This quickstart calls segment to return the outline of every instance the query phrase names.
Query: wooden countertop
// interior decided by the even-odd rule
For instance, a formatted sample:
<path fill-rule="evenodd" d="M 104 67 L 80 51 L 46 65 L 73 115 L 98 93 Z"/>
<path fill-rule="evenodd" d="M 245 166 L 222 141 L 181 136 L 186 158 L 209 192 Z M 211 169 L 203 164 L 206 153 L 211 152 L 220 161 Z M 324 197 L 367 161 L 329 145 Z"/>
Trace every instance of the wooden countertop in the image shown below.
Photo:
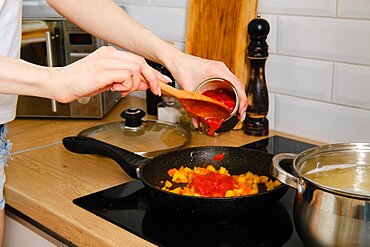
<path fill-rule="evenodd" d="M 153 244 L 73 204 L 73 199 L 132 180 L 115 162 L 107 158 L 91 155 L 80 155 L 72 153 L 66 150 L 61 143 L 63 137 L 75 135 L 87 128 L 108 122 L 119 121 L 119 115 L 122 110 L 134 106 L 139 107 L 145 110 L 145 101 L 140 98 L 130 96 L 125 98 L 103 119 L 90 120 L 76 119 L 17 119 L 9 124 L 9 138 L 13 143 L 13 158 L 6 169 L 7 179 L 5 187 L 5 193 L 7 204 L 76 245 L 81 246 L 154 246 Z M 241 129 L 222 134 L 218 137 L 211 137 L 192 132 L 192 142 L 187 146 L 201 146 L 212 145 L 239 146 L 265 137 L 258 138 L 244 135 Z M 321 143 L 277 132 L 271 132 L 270 136 L 276 134 L 317 144 Z"/>

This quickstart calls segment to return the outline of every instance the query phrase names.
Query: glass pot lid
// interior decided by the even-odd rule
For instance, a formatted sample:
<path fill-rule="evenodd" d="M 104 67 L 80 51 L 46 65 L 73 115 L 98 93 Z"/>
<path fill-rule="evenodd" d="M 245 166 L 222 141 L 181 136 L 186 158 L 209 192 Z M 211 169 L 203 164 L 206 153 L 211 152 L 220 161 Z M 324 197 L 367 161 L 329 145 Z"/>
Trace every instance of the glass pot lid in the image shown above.
<path fill-rule="evenodd" d="M 155 120 L 141 120 L 146 115 L 143 110 L 136 108 L 128 108 L 120 114 L 124 121 L 113 122 L 92 127 L 83 131 L 78 134 L 80 136 L 84 136 L 93 138 L 110 144 L 127 150 L 146 157 L 152 157 L 162 153 L 174 150 L 183 147 L 191 141 L 191 133 L 181 125 L 172 123 Z"/>
<path fill-rule="evenodd" d="M 294 161 L 294 168 L 301 177 L 322 188 L 342 194 L 362 196 L 369 198 L 370 196 L 370 143 L 341 143 L 339 144 L 331 144 L 309 149 L 299 154 Z"/>

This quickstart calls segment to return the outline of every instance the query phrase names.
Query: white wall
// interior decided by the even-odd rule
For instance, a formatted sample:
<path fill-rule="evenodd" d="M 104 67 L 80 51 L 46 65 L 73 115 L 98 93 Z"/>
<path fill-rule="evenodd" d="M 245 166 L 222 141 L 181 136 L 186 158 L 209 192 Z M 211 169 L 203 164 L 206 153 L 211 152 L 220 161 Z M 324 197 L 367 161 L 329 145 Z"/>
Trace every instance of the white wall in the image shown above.
<path fill-rule="evenodd" d="M 124 6 L 128 14 L 163 39 L 176 43 L 175 46 L 181 50 L 184 50 L 185 44 L 186 23 L 187 9 L 187 0 L 115 0 L 117 4 Z"/>
<path fill-rule="evenodd" d="M 266 74 L 270 96 L 270 109 L 269 113 L 270 127 L 276 130 L 327 142 L 370 141 L 370 0 L 259 0 L 258 9 L 262 16 L 269 21 L 271 29 L 268 39 L 270 54 L 266 66 Z M 174 42 L 179 49 L 183 50 L 185 45 L 186 18 L 187 0 L 116 0 L 117 3 L 124 6 L 130 15 L 162 38 Z"/>
<path fill-rule="evenodd" d="M 268 39 L 270 54 L 266 66 L 266 74 L 270 96 L 270 106 L 269 117 L 271 128 L 280 131 L 327 142 L 370 141 L 370 0 L 259 0 L 258 11 L 270 23 L 271 29 Z M 129 14 L 163 38 L 176 41 L 177 46 L 183 49 L 185 40 L 187 0 L 117 0 L 116 2 L 125 5 Z"/>
<path fill-rule="evenodd" d="M 266 75 L 270 92 L 271 106 L 273 127 L 277 130 L 328 142 L 370 141 L 370 0 L 356 0 L 352 1 L 344 0 L 260 0 L 258 10 L 270 23 L 272 31 L 269 36 L 270 50 L 271 54 L 266 67 Z"/>

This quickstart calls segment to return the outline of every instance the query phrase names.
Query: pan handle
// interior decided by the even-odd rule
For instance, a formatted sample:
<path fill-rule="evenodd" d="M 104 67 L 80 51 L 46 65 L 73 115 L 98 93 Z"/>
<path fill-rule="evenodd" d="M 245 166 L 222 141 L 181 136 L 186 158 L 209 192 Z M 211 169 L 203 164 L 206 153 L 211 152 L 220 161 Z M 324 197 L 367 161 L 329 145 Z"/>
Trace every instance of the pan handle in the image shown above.
<path fill-rule="evenodd" d="M 139 167 L 144 161 L 149 160 L 146 158 L 126 150 L 92 138 L 79 136 L 72 136 L 63 138 L 63 144 L 66 149 L 70 151 L 75 153 L 86 154 L 99 154 L 108 157 L 112 159 L 131 177 L 136 179 L 139 178 L 138 171 L 139 171 Z"/>
<path fill-rule="evenodd" d="M 274 156 L 272 160 L 271 172 L 272 176 L 273 176 L 283 183 L 293 188 L 298 190 L 298 192 L 302 194 L 303 193 L 305 188 L 305 184 L 300 182 L 300 179 L 291 174 L 286 171 L 280 166 L 280 162 L 284 160 L 291 160 L 293 161 L 297 155 L 298 154 L 288 153 L 282 153 Z"/>

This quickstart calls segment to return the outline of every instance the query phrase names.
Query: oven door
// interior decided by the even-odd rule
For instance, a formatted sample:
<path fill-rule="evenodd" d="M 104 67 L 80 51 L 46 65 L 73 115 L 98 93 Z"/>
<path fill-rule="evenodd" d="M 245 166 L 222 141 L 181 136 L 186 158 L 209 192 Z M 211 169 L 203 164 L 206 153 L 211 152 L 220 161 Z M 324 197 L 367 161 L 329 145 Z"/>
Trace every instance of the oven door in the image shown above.
<path fill-rule="evenodd" d="M 65 60 L 63 26 L 63 20 L 26 20 L 28 19 L 22 21 L 22 35 L 21 58 L 26 61 L 36 64 L 44 66 L 56 67 L 65 65 Z M 52 116 L 59 117 L 70 117 L 70 108 L 68 104 L 61 104 L 56 101 L 37 97 L 25 96 L 18 96 L 17 116 L 32 117 L 48 117 Z"/>

